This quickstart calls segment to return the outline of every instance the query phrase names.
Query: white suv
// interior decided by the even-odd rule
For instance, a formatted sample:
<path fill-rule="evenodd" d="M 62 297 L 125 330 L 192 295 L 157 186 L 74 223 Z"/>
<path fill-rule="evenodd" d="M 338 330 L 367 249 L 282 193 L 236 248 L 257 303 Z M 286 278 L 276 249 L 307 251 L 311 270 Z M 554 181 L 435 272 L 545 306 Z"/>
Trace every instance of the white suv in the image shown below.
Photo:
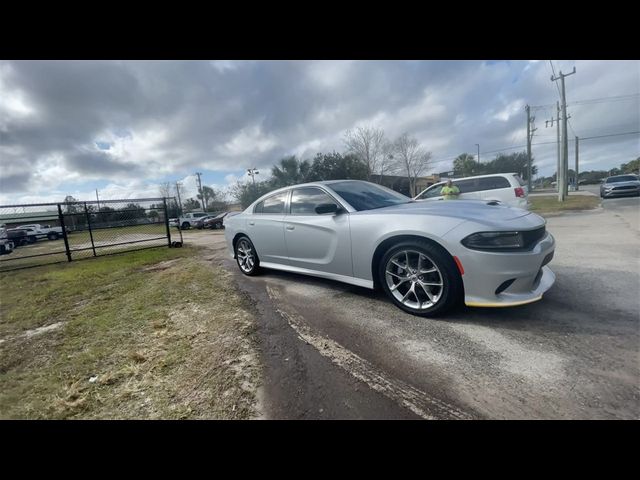
<path fill-rule="evenodd" d="M 527 198 L 528 194 L 526 183 L 515 173 L 500 173 L 496 174 L 484 175 L 456 179 L 452 179 L 453 183 L 460 191 L 459 199 L 472 199 L 490 201 L 497 201 L 510 206 L 526 209 L 528 208 L 528 203 Z M 442 200 L 441 190 L 446 184 L 448 180 L 444 180 L 429 187 L 416 196 L 413 200 L 422 201 Z"/>

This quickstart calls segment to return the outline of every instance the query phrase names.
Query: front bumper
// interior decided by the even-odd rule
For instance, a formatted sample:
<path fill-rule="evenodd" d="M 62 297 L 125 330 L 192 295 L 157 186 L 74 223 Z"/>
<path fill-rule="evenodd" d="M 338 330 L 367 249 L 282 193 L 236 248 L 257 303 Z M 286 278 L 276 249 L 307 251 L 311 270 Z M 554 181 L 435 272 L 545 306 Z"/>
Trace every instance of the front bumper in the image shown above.
<path fill-rule="evenodd" d="M 521 305 L 541 300 L 542 296 L 555 282 L 555 275 L 547 265 L 553 256 L 556 241 L 548 231 L 545 236 L 531 251 L 519 252 L 491 252 L 472 250 L 463 247 L 457 250 L 457 255 L 464 269 L 464 273 L 462 277 L 465 291 L 465 305 L 479 307 L 505 307 Z"/>

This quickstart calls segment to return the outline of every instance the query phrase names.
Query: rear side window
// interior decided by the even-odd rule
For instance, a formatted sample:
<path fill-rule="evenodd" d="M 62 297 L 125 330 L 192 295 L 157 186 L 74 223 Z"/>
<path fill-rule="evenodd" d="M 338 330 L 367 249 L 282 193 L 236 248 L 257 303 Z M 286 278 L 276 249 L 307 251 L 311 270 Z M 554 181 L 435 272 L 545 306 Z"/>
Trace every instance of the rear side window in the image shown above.
<path fill-rule="evenodd" d="M 493 177 L 489 177 L 477 179 L 479 180 L 479 190 L 490 190 L 506 188 L 510 188 L 511 186 L 508 180 L 501 176 L 497 176 Z"/>
<path fill-rule="evenodd" d="M 259 203 L 254 207 L 254 213 L 263 213 L 263 211 L 264 201 L 263 201 Z"/>
<path fill-rule="evenodd" d="M 477 179 L 471 179 L 467 180 L 454 181 L 454 185 L 456 185 L 460 191 L 460 193 L 469 193 L 473 192 L 478 191 L 478 184 Z"/>
<path fill-rule="evenodd" d="M 277 194 L 270 197 L 261 202 L 263 204 L 261 213 L 266 214 L 284 214 L 284 205 L 286 196 L 288 192 L 283 192 L 278 194 Z"/>

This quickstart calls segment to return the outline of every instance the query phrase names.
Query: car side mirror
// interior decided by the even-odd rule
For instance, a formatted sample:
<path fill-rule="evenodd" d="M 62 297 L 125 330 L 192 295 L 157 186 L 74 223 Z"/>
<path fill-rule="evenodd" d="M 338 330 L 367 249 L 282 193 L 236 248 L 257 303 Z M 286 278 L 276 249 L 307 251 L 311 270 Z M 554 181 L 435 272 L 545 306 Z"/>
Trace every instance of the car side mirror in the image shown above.
<path fill-rule="evenodd" d="M 318 205 L 315 209 L 316 213 L 321 215 L 324 214 L 338 214 L 340 213 L 344 210 L 336 204 L 332 203 L 333 204 L 322 204 Z"/>

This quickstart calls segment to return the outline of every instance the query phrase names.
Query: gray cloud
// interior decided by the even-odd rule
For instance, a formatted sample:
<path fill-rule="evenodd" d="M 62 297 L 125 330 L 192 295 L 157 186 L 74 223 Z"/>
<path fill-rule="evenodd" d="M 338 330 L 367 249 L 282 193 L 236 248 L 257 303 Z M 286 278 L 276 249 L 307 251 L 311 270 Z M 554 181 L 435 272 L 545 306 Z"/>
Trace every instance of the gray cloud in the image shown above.
<path fill-rule="evenodd" d="M 311 156 L 318 151 L 342 150 L 343 131 L 363 123 L 376 124 L 393 137 L 405 131 L 417 136 L 434 155 L 433 171 L 448 170 L 452 158 L 463 151 L 474 152 L 478 142 L 484 152 L 525 143 L 524 105 L 554 104 L 559 95 L 550 80 L 549 62 L 410 61 L 262 61 L 244 62 L 168 61 L 4 61 L 0 63 L 0 149 L 2 192 L 29 192 L 63 187 L 65 181 L 100 180 L 120 183 L 133 177 L 150 181 L 169 175 L 184 176 L 195 168 L 235 172 L 249 165 L 265 169 L 287 153 Z M 566 72 L 576 65 L 578 73 L 566 80 L 569 101 L 639 92 L 640 88 L 640 64 L 636 61 L 554 62 Z M 638 97 L 629 101 L 571 106 L 573 134 L 585 136 L 640 129 Z M 638 137 L 595 140 L 581 149 L 587 166 L 616 165 L 638 155 Z M 555 146 L 534 146 L 534 153 L 541 173 L 552 174 L 555 163 Z M 544 120 L 554 114 L 554 107 L 536 112 L 536 142 L 554 141 L 555 129 L 544 129 Z"/>

